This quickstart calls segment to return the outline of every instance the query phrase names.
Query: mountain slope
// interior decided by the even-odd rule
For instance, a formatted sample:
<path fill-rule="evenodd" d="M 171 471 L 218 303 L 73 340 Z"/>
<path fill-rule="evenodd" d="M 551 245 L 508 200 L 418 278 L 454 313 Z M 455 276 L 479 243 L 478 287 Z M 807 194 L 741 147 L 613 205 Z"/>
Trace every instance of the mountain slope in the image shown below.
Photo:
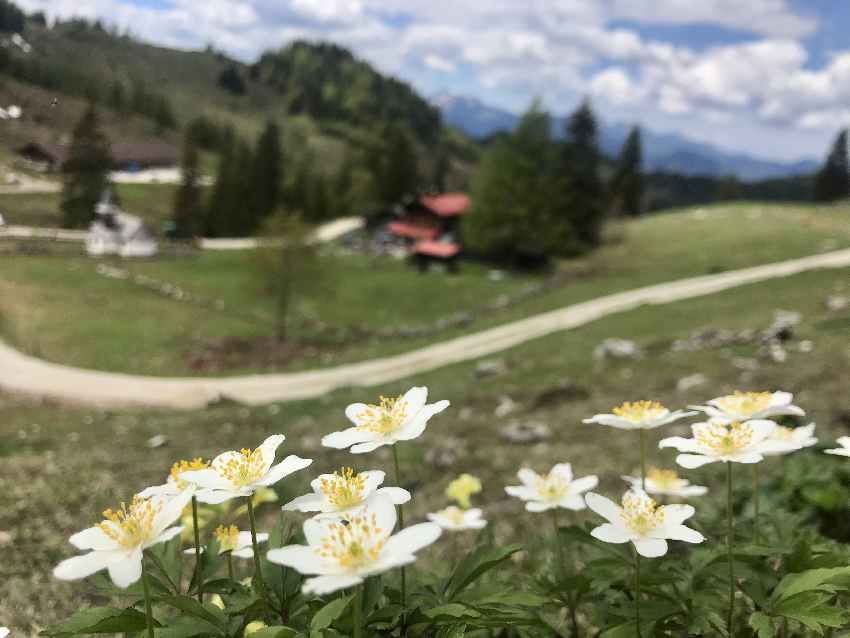
<path fill-rule="evenodd" d="M 690 175 L 721 176 L 733 174 L 746 181 L 811 173 L 818 167 L 816 162 L 807 160 L 793 163 L 774 162 L 725 151 L 704 143 L 698 142 L 677 134 L 657 132 L 643 128 L 644 161 L 649 170 L 674 172 Z M 519 120 L 519 116 L 486 104 L 474 98 L 443 93 L 432 98 L 431 102 L 441 110 L 445 122 L 462 130 L 473 137 L 482 138 L 498 132 L 512 129 Z M 602 123 L 600 125 L 600 146 L 605 153 L 612 156 L 618 153 L 629 131 L 629 126 L 619 123 Z M 564 118 L 555 118 L 553 124 L 556 135 L 560 135 L 564 127 Z"/>

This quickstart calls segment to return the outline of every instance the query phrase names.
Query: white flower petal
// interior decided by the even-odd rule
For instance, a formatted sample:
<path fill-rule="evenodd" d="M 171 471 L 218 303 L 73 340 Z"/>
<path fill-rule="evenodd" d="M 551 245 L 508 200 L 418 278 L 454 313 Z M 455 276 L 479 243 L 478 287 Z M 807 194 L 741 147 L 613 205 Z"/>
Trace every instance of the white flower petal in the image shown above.
<path fill-rule="evenodd" d="M 653 558 L 662 556 L 666 554 L 668 549 L 668 546 L 666 541 L 662 539 L 646 538 L 632 540 L 638 554 L 647 558 Z"/>
<path fill-rule="evenodd" d="M 267 559 L 273 563 L 294 569 L 303 575 L 322 574 L 327 572 L 329 566 L 311 547 L 300 545 L 291 545 L 284 547 L 270 550 L 267 554 Z"/>
<path fill-rule="evenodd" d="M 589 509 L 598 514 L 610 522 L 617 524 L 621 520 L 622 508 L 611 500 L 598 494 L 590 492 L 585 495 L 585 500 Z"/>
<path fill-rule="evenodd" d="M 154 535 L 159 536 L 169 527 L 179 520 L 183 511 L 192 499 L 192 493 L 188 491 L 179 494 L 166 500 L 165 503 L 154 518 L 153 525 L 153 529 Z"/>
<path fill-rule="evenodd" d="M 180 479 L 194 484 L 202 488 L 217 490 L 227 490 L 233 487 L 230 481 L 226 479 L 213 469 L 208 468 L 199 470 L 191 470 L 180 474 Z"/>
<path fill-rule="evenodd" d="M 337 449 L 345 449 L 355 444 L 370 440 L 374 437 L 373 433 L 361 430 L 355 427 L 351 427 L 344 430 L 331 433 L 322 438 L 321 443 L 323 446 Z"/>
<path fill-rule="evenodd" d="M 612 414 L 598 414 L 591 418 L 583 421 L 585 423 L 592 423 L 604 425 L 619 429 L 630 430 L 640 429 L 640 426 L 628 420 Z"/>
<path fill-rule="evenodd" d="M 383 483 L 386 477 L 385 472 L 380 470 L 368 470 L 359 474 L 365 475 L 364 482 L 363 493 L 369 495 L 379 488 Z"/>
<path fill-rule="evenodd" d="M 231 552 L 232 556 L 243 559 L 252 559 L 254 555 L 252 547 L 242 548 Z"/>
<path fill-rule="evenodd" d="M 424 408 L 427 402 L 428 390 L 424 385 L 419 387 L 413 387 L 406 392 L 403 396 L 403 401 L 405 402 L 407 410 L 407 414 L 414 415 Z"/>
<path fill-rule="evenodd" d="M 356 426 L 360 425 L 362 421 L 361 415 L 370 407 L 364 403 L 354 403 L 346 406 L 345 413 L 346 417 Z"/>
<path fill-rule="evenodd" d="M 183 526 L 177 526 L 168 528 L 158 535 L 154 540 L 144 546 L 146 548 L 159 543 L 166 542 L 171 539 L 180 534 L 184 530 Z"/>
<path fill-rule="evenodd" d="M 268 472 L 274 462 L 277 449 L 282 445 L 286 437 L 282 434 L 276 434 L 268 437 L 258 448 L 260 452 L 263 463 L 264 472 Z"/>
<path fill-rule="evenodd" d="M 528 468 L 522 468 L 516 473 L 519 479 L 523 485 L 532 488 L 535 486 L 536 482 L 539 478 L 537 473 L 532 470 Z"/>
<path fill-rule="evenodd" d="M 69 542 L 78 549 L 85 550 L 89 550 L 110 551 L 120 548 L 117 542 L 105 534 L 103 530 L 98 526 L 94 526 L 81 531 L 71 536 Z"/>
<path fill-rule="evenodd" d="M 537 513 L 546 511 L 557 508 L 557 504 L 553 503 L 548 503 L 541 501 L 533 500 L 526 503 L 526 511 Z"/>
<path fill-rule="evenodd" d="M 688 469 L 694 469 L 721 460 L 718 458 L 694 454 L 681 454 L 676 457 L 676 463 Z"/>
<path fill-rule="evenodd" d="M 665 523 L 665 536 L 667 539 L 681 541 L 691 543 L 701 543 L 705 541 L 705 537 L 699 532 L 683 525 L 673 525 L 667 526 Z"/>
<path fill-rule="evenodd" d="M 64 560 L 54 569 L 53 574 L 55 578 L 62 580 L 77 580 L 85 578 L 101 570 L 106 568 L 111 561 L 115 560 L 118 554 L 111 552 L 94 551 Z"/>
<path fill-rule="evenodd" d="M 630 534 L 624 529 L 611 523 L 605 523 L 595 528 L 590 532 L 593 537 L 604 542 L 615 544 L 621 544 L 631 540 Z"/>
<path fill-rule="evenodd" d="M 746 425 L 750 427 L 752 431 L 752 439 L 751 446 L 755 446 L 756 444 L 760 443 L 772 435 L 777 428 L 777 424 L 773 421 L 761 419 L 747 420 Z"/>
<path fill-rule="evenodd" d="M 437 524 L 430 523 L 421 523 L 405 528 L 389 538 L 385 545 L 384 551 L 390 555 L 401 554 L 411 555 L 433 543 L 440 537 L 442 530 Z"/>
<path fill-rule="evenodd" d="M 505 492 L 509 495 L 526 501 L 535 499 L 539 496 L 536 490 L 532 488 L 524 486 L 505 486 Z"/>
<path fill-rule="evenodd" d="M 350 448 L 350 452 L 354 454 L 361 454 L 370 452 L 384 445 L 391 445 L 395 443 L 395 440 L 391 438 L 383 438 L 378 440 L 364 442 L 353 446 Z"/>
<path fill-rule="evenodd" d="M 245 496 L 248 494 L 243 494 L 241 490 L 236 490 L 231 489 L 227 490 L 204 490 L 195 494 L 198 502 L 212 505 L 216 505 L 241 496 Z"/>
<path fill-rule="evenodd" d="M 261 479 L 255 483 L 255 485 L 264 486 L 271 486 L 291 474 L 307 467 L 312 463 L 312 459 L 307 459 L 299 457 L 295 455 L 289 455 L 282 461 L 269 469 L 267 474 Z"/>
<path fill-rule="evenodd" d="M 303 525 L 303 533 L 308 544 L 312 547 L 320 546 L 322 539 L 329 534 L 328 526 L 334 521 L 332 520 L 322 519 L 314 517 L 305 521 Z"/>
<path fill-rule="evenodd" d="M 409 502 L 411 499 L 411 493 L 404 489 L 397 487 L 381 487 L 374 493 L 377 495 L 383 496 L 389 499 L 394 505 L 400 505 Z"/>
<path fill-rule="evenodd" d="M 302 590 L 304 594 L 326 595 L 337 591 L 357 585 L 363 582 L 363 578 L 358 576 L 344 575 L 327 575 L 308 579 L 304 583 Z"/>
<path fill-rule="evenodd" d="M 591 475 L 577 479 L 570 484 L 570 493 L 574 495 L 578 495 L 591 489 L 595 488 L 598 484 L 598 477 L 594 475 Z"/>
<path fill-rule="evenodd" d="M 117 587 L 125 589 L 139 580 L 142 574 L 142 549 L 138 548 L 118 560 L 110 562 L 108 566 L 108 570 L 111 580 Z"/>
<path fill-rule="evenodd" d="M 285 511 L 315 512 L 320 511 L 325 500 L 323 496 L 315 493 L 300 496 L 286 503 L 282 508 Z"/>
<path fill-rule="evenodd" d="M 695 509 L 693 506 L 685 504 L 674 504 L 670 505 L 662 506 L 661 509 L 664 514 L 664 525 L 678 525 L 695 515 Z"/>
<path fill-rule="evenodd" d="M 761 454 L 754 452 L 748 453 L 740 453 L 726 457 L 724 457 L 724 460 L 746 464 L 752 464 L 760 462 L 764 460 L 764 458 Z"/>
<path fill-rule="evenodd" d="M 674 448 L 682 452 L 696 453 L 703 450 L 696 440 L 677 436 L 675 437 L 669 437 L 661 440 L 658 445 L 659 449 L 670 448 Z"/>
<path fill-rule="evenodd" d="M 424 406 L 412 419 L 397 430 L 392 436 L 396 439 L 402 441 L 412 440 L 420 436 L 424 431 L 430 418 L 446 409 L 450 404 L 448 400 L 443 400 L 436 403 Z"/>
<path fill-rule="evenodd" d="M 585 509 L 586 505 L 583 497 L 578 494 L 574 494 L 566 497 L 559 502 L 559 506 L 563 508 L 575 511 L 580 511 Z"/>
<path fill-rule="evenodd" d="M 572 468 L 570 463 L 559 463 L 554 465 L 550 472 L 550 475 L 558 475 L 568 483 L 573 480 L 573 475 Z"/>

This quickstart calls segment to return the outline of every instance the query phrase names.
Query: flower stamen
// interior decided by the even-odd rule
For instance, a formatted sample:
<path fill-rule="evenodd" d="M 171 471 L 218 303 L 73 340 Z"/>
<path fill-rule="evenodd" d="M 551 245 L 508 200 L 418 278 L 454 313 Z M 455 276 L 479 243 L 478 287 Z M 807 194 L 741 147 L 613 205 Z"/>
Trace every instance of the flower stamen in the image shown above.
<path fill-rule="evenodd" d="M 626 420 L 632 423 L 640 423 L 644 421 L 656 418 L 664 414 L 668 411 L 660 402 L 643 400 L 635 402 L 624 402 L 621 406 L 613 408 L 612 413 L 617 416 Z"/>
<path fill-rule="evenodd" d="M 337 562 L 344 570 L 353 570 L 377 561 L 385 545 L 390 530 L 384 531 L 378 525 L 376 516 L 373 512 L 370 516 L 354 516 L 347 523 L 335 522 L 328 525 L 328 535 L 322 539 L 315 551 L 322 558 Z"/>
<path fill-rule="evenodd" d="M 124 548 L 134 548 L 154 539 L 154 524 L 156 517 L 162 508 L 162 501 L 156 502 L 151 498 L 145 498 L 135 495 L 129 506 L 122 502 L 119 510 L 108 509 L 103 512 L 104 520 L 96 526 L 109 538 Z"/>
<path fill-rule="evenodd" d="M 371 404 L 362 412 L 357 429 L 384 435 L 390 434 L 404 424 L 407 417 L 408 404 L 403 395 L 395 398 L 381 397 L 379 405 Z"/>
<path fill-rule="evenodd" d="M 659 527 L 664 521 L 664 512 L 651 497 L 633 492 L 628 492 L 623 496 L 622 503 L 623 512 L 621 516 L 625 526 L 638 535 L 643 536 Z"/>
<path fill-rule="evenodd" d="M 331 478 L 321 478 L 320 483 L 320 489 L 329 502 L 338 509 L 345 509 L 360 504 L 363 500 L 363 496 L 367 475 L 363 473 L 355 473 L 353 469 L 344 467 L 333 474 Z"/>

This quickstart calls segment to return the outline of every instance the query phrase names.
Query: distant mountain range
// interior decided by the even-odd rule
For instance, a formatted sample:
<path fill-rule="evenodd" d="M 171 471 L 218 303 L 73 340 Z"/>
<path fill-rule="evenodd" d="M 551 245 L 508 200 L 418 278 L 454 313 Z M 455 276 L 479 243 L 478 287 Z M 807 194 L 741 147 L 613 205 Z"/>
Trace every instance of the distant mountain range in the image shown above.
<path fill-rule="evenodd" d="M 648 170 L 676 172 L 688 175 L 720 176 L 732 174 L 745 181 L 752 181 L 812 173 L 819 165 L 811 159 L 790 163 L 764 160 L 745 155 L 728 152 L 707 144 L 673 133 L 660 133 L 642 127 L 642 136 L 645 166 Z M 431 103 L 440 109 L 445 122 L 460 129 L 472 137 L 483 138 L 498 132 L 512 130 L 520 118 L 512 113 L 486 104 L 475 98 L 442 93 L 431 98 Z M 607 155 L 614 156 L 618 153 L 630 129 L 627 124 L 600 122 L 600 146 Z M 556 118 L 554 122 L 555 132 L 563 131 L 563 118 Z"/>

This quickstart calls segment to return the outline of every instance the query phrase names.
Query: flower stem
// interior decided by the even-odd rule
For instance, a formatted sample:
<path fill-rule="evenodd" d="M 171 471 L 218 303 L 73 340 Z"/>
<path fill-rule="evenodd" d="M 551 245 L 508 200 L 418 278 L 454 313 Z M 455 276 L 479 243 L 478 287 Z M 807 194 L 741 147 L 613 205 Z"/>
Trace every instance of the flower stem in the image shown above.
<path fill-rule="evenodd" d="M 639 431 L 640 435 L 640 446 L 641 468 L 641 488 L 645 493 L 646 489 L 646 436 L 645 431 L 642 427 Z"/>
<path fill-rule="evenodd" d="M 726 461 L 727 471 L 727 543 L 729 574 L 729 607 L 727 623 L 727 634 L 732 637 L 732 627 L 734 611 L 734 604 L 735 586 L 734 575 L 733 552 L 733 544 L 734 524 L 733 520 L 732 471 L 732 462 Z"/>
<path fill-rule="evenodd" d="M 405 623 L 406 593 L 406 571 L 405 567 L 401 567 L 401 587 L 402 617 L 402 628 L 404 628 Z M 401 487 L 400 471 L 399 464 L 397 444 L 392 446 L 396 485 L 397 487 Z M 399 529 L 404 529 L 404 514 L 402 505 L 397 505 Z"/>
<path fill-rule="evenodd" d="M 640 604 L 641 594 L 640 571 L 640 556 L 635 549 L 635 611 L 636 633 L 637 638 L 641 638 L 641 623 Z"/>
<path fill-rule="evenodd" d="M 235 581 L 234 571 L 233 567 L 232 554 L 231 552 L 227 552 L 226 554 L 228 573 L 230 580 Z"/>
<path fill-rule="evenodd" d="M 150 589 L 144 553 L 143 553 L 141 562 L 142 572 L 142 579 L 145 604 L 146 624 L 147 628 L 148 638 L 154 638 L 153 616 L 152 609 Z"/>
<path fill-rule="evenodd" d="M 281 580 L 280 589 L 280 613 L 282 622 L 285 626 L 288 620 L 288 616 L 286 596 L 286 579 L 287 571 L 285 566 L 280 565 L 280 576 Z M 284 512 L 281 508 L 280 515 L 281 539 L 280 548 L 284 547 L 289 539 L 289 527 L 285 518 Z"/>
<path fill-rule="evenodd" d="M 267 613 L 268 611 L 268 601 L 266 595 L 265 585 L 261 569 L 260 556 L 256 532 L 256 524 L 254 510 L 252 500 L 252 495 L 247 496 L 247 503 L 250 525 L 255 573 L 255 578 L 259 595 L 262 600 Z"/>
<path fill-rule="evenodd" d="M 358 585 L 356 589 L 353 601 L 353 638 L 362 638 L 362 602 L 364 585 Z"/>
<path fill-rule="evenodd" d="M 754 541 L 757 545 L 760 541 L 760 501 L 759 503 L 760 463 L 753 464 L 753 493 L 754 515 Z"/>
<path fill-rule="evenodd" d="M 197 498 L 193 495 L 191 501 L 194 536 L 195 558 L 195 580 L 198 602 L 203 604 L 203 595 L 201 583 L 202 577 L 202 556 L 200 550 L 200 540 L 198 518 L 198 509 Z"/>
<path fill-rule="evenodd" d="M 565 551 L 559 531 L 560 526 L 558 508 L 553 508 L 552 515 L 555 538 L 556 556 L 558 565 L 557 572 L 559 577 L 563 582 L 568 574 L 566 567 L 569 562 L 570 567 L 570 573 L 572 573 L 572 560 L 565 557 Z M 568 608 L 571 621 L 573 638 L 579 637 L 579 631 L 576 610 L 576 601 L 572 592 L 568 592 Z"/>

